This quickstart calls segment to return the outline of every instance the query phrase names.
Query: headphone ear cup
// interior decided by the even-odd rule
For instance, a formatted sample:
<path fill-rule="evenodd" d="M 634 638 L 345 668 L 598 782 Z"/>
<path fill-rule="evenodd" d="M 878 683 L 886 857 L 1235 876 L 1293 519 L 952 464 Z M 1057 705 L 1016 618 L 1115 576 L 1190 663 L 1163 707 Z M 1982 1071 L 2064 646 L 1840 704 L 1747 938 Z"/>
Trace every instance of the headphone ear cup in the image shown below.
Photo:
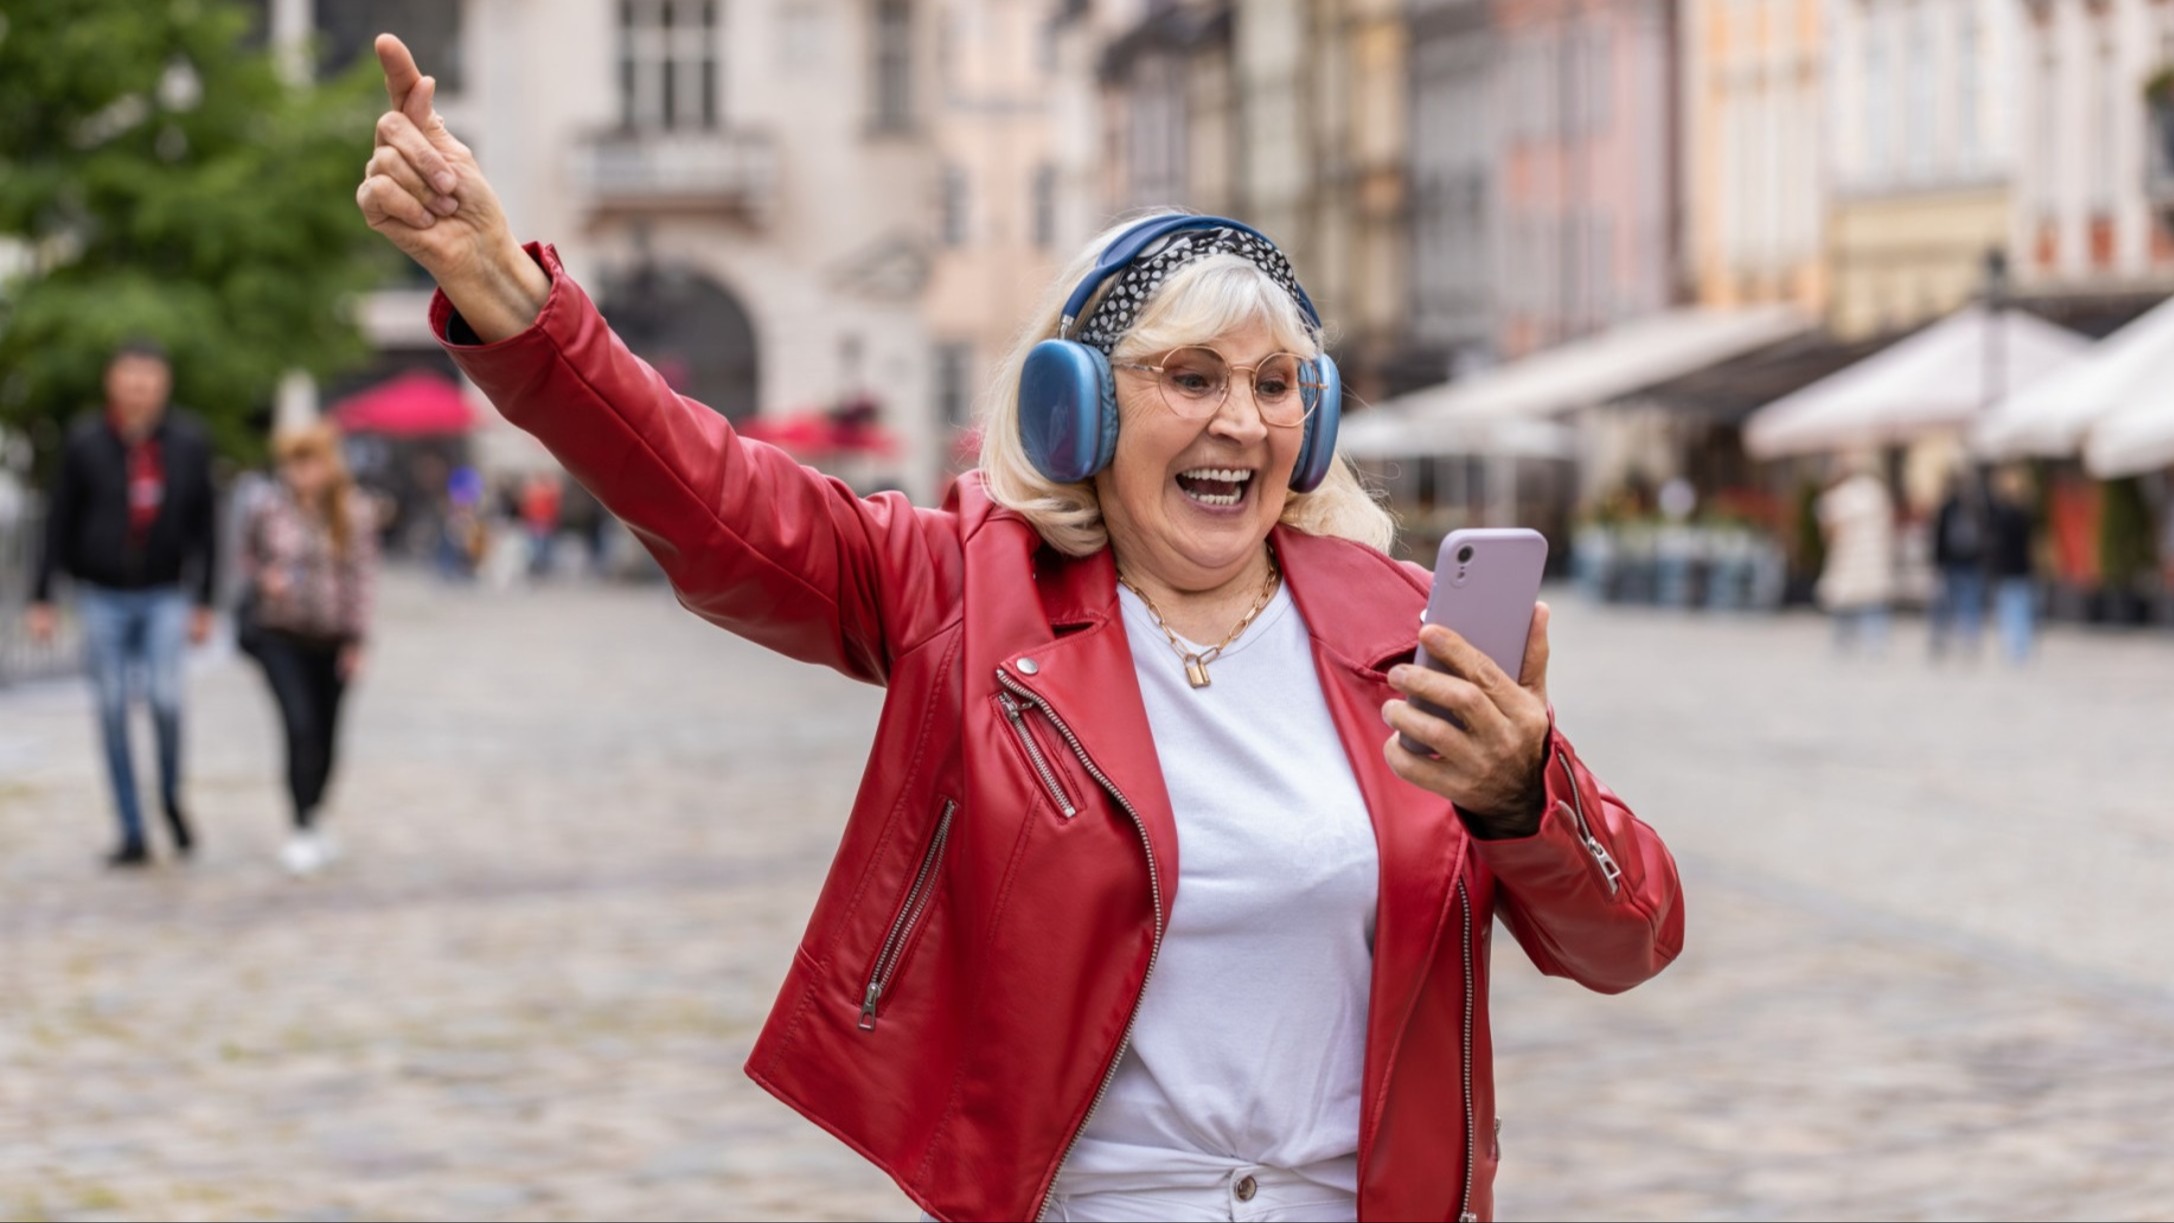
<path fill-rule="evenodd" d="M 1085 481 L 1106 467 L 1114 455 L 1117 425 L 1112 378 L 1106 357 L 1098 350 L 1069 340 L 1046 340 L 1033 346 L 1022 367 L 1018 403 L 1021 443 L 1028 458 L 1044 477 L 1060 485 Z"/>
<path fill-rule="evenodd" d="M 1319 400 L 1306 420 L 1301 448 L 1290 479 L 1290 487 L 1297 492 L 1313 492 L 1327 477 L 1333 465 L 1341 412 L 1341 385 L 1340 372 L 1332 358 L 1325 353 L 1309 364 L 1314 380 L 1320 384 Z"/>

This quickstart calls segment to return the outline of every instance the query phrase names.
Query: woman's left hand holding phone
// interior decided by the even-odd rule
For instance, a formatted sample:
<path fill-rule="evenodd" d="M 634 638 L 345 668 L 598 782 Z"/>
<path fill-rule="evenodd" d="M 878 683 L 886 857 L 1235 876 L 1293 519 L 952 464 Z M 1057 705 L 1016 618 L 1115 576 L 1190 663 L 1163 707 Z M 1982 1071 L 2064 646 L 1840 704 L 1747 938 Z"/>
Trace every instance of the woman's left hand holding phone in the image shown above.
<path fill-rule="evenodd" d="M 1409 699 L 1388 701 L 1382 709 L 1386 724 L 1433 750 L 1431 758 L 1407 751 L 1393 734 L 1383 748 L 1388 763 L 1397 776 L 1451 801 L 1483 837 L 1526 836 L 1537 830 L 1545 801 L 1544 769 L 1551 726 L 1547 690 L 1549 608 L 1543 602 L 1535 608 L 1521 669 L 1523 681 L 1513 680 L 1485 654 L 1456 633 L 1435 624 L 1422 628 L 1420 643 L 1449 673 L 1403 663 L 1389 672 L 1389 683 L 1408 698 L 1422 700 L 1454 713 L 1461 726 L 1412 706 Z"/>
<path fill-rule="evenodd" d="M 376 146 L 355 197 L 367 223 L 430 273 L 478 337 L 487 343 L 509 338 L 532 326 L 550 291 L 549 277 L 515 240 L 494 191 L 481 173 L 472 151 L 453 136 L 434 108 L 436 81 L 421 74 L 410 51 L 396 36 L 381 33 L 375 44 L 391 107 L 376 124 Z"/>

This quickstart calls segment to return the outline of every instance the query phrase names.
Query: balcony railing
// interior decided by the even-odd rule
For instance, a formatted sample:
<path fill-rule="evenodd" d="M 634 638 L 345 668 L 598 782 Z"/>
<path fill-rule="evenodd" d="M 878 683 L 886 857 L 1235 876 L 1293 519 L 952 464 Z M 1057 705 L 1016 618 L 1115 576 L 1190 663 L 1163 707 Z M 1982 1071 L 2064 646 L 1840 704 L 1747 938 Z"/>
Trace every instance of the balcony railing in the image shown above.
<path fill-rule="evenodd" d="M 766 215 L 775 199 L 777 171 L 776 146 L 767 134 L 743 130 L 677 132 L 615 131 L 597 134 L 577 146 L 571 165 L 572 185 L 593 210 L 694 208 L 730 210 L 758 220 Z"/>

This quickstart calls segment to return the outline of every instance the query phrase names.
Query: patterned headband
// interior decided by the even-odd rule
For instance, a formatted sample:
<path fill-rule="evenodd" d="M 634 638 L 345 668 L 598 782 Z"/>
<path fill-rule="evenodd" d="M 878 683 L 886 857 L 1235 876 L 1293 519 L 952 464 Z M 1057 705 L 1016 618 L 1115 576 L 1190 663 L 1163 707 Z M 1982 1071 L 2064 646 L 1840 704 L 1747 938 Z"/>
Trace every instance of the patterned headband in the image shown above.
<path fill-rule="evenodd" d="M 1258 236 L 1229 228 L 1189 230 L 1174 234 L 1156 254 L 1133 261 L 1077 329 L 1076 340 L 1109 355 L 1165 280 L 1183 266 L 1218 253 L 1238 254 L 1265 273 L 1300 305 L 1302 316 L 1306 313 L 1302 292 L 1288 260 L 1274 244 Z"/>

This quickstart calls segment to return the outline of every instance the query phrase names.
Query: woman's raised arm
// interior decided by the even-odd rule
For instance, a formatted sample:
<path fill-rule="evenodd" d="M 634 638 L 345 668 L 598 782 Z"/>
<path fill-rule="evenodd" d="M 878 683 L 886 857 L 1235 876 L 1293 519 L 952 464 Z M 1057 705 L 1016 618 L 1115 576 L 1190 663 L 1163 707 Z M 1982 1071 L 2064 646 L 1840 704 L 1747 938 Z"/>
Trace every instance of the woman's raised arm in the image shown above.
<path fill-rule="evenodd" d="M 436 79 L 422 75 L 407 47 L 393 34 L 380 34 L 375 43 L 391 108 L 376 123 L 376 145 L 356 199 L 369 225 L 427 270 L 478 336 L 486 343 L 509 338 L 528 328 L 540 312 L 550 289 L 549 278 L 514 238 L 494 191 L 481 173 L 471 150 L 454 137 L 433 107 Z"/>
<path fill-rule="evenodd" d="M 377 124 L 377 146 L 357 199 L 370 225 L 425 268 L 441 286 L 430 323 L 455 360 L 509 421 L 538 438 L 562 465 L 631 529 L 662 566 L 688 609 L 759 644 L 873 682 L 887 682 L 894 658 L 930 637 L 957 610 L 958 544 L 948 516 L 916 509 L 900 495 L 859 498 L 843 484 L 802 467 L 779 449 L 740 438 L 723 416 L 677 394 L 656 371 L 627 350 L 548 247 L 520 245 L 469 149 L 454 138 L 430 105 L 435 88 L 397 38 L 382 34 L 376 43 L 392 107 Z"/>

